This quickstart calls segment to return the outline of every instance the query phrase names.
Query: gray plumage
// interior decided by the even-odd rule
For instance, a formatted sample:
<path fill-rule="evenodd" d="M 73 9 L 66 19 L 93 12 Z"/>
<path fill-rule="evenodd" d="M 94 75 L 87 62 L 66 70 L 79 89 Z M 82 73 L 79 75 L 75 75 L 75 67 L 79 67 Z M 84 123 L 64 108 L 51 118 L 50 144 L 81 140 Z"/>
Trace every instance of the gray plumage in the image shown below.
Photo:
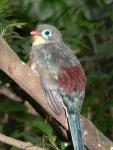
<path fill-rule="evenodd" d="M 36 30 L 40 33 L 37 33 L 38 36 L 35 36 L 33 45 L 32 46 L 31 57 L 31 61 L 33 65 L 35 70 L 39 72 L 41 81 L 44 91 L 47 100 L 51 108 L 58 114 L 62 113 L 63 108 L 64 104 L 67 114 L 68 119 L 71 132 L 74 149 L 75 150 L 84 150 L 83 141 L 79 119 L 80 115 L 80 111 L 82 104 L 85 92 L 85 76 L 82 68 L 79 61 L 72 51 L 71 52 L 70 48 L 63 43 L 62 36 L 60 32 L 53 26 L 44 24 L 45 25 L 39 25 Z"/>

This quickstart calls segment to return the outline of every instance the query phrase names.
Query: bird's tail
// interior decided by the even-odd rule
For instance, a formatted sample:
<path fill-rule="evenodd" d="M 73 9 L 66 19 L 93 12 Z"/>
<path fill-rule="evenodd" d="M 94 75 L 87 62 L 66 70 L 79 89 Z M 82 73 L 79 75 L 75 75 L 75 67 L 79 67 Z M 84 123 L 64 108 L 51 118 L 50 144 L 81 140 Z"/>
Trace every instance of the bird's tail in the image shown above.
<path fill-rule="evenodd" d="M 71 133 L 72 140 L 73 142 L 74 150 L 84 150 L 84 147 L 82 134 L 81 130 L 80 121 L 78 116 L 75 115 L 77 114 L 70 114 L 72 113 L 68 114 L 68 120 Z"/>

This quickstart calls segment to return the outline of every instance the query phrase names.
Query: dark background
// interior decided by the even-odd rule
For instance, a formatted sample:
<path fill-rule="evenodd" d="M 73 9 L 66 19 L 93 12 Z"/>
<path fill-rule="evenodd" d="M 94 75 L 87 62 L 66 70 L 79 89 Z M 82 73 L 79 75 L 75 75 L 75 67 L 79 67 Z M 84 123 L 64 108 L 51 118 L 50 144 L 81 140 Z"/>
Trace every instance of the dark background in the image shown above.
<path fill-rule="evenodd" d="M 34 29 L 38 24 L 42 23 L 46 23 L 54 25 L 60 29 L 63 35 L 65 41 L 73 50 L 79 58 L 84 68 L 86 74 L 87 80 L 86 97 L 85 95 L 84 103 L 82 109 L 82 115 L 86 117 L 94 123 L 98 129 L 102 131 L 107 137 L 113 140 L 113 82 L 112 84 L 113 76 L 113 1 L 111 0 L 67 0 L 0 0 L 0 32 L 5 38 L 18 55 L 23 61 L 28 62 L 29 58 L 29 54 L 32 41 L 30 35 L 30 31 Z M 56 135 L 52 127 L 48 124 L 46 120 L 28 113 L 28 108 L 32 107 L 27 104 L 19 103 L 12 101 L 8 98 L 0 94 L 0 131 L 5 134 L 25 141 L 25 140 L 44 147 L 57 150 L 60 149 L 65 150 L 64 139 Z M 15 93 L 20 95 L 22 98 L 29 99 L 29 97 L 23 95 L 25 94 L 7 75 L 0 71 L 0 88 L 6 88 Z M 7 150 L 17 150 L 17 148 L 5 145 L 0 142 L 0 149 Z"/>

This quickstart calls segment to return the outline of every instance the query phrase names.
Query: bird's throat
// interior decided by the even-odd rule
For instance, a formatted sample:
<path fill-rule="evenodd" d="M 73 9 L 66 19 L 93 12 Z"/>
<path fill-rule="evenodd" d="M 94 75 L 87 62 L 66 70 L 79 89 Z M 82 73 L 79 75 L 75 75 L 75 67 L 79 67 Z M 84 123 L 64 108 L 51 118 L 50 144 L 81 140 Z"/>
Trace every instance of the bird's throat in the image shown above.
<path fill-rule="evenodd" d="M 46 40 L 40 36 L 38 36 L 35 38 L 34 39 L 33 45 L 45 44 L 46 42 Z"/>

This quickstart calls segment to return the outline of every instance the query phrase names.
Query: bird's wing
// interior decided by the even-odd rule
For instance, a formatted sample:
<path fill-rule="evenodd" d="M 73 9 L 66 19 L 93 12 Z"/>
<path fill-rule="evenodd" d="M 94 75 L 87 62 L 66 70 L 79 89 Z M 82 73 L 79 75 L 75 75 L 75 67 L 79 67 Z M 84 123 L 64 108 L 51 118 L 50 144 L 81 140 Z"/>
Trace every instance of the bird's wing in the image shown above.
<path fill-rule="evenodd" d="M 78 91 L 80 92 L 85 90 L 85 75 L 83 70 L 81 66 L 82 65 L 72 65 L 74 66 L 67 67 L 63 67 L 61 71 L 59 72 L 58 77 L 58 82 L 59 86 L 63 88 L 65 92 L 71 94 L 72 92 L 76 92 Z"/>
<path fill-rule="evenodd" d="M 50 80 L 50 75 L 48 78 L 47 73 L 45 76 L 41 76 L 41 80 L 42 86 L 43 87 L 45 96 L 47 101 L 51 108 L 55 113 L 59 115 L 60 114 L 61 114 L 63 110 L 62 99 L 62 98 L 59 93 L 57 88 L 58 88 L 56 83 L 54 82 L 56 82 L 55 79 L 51 78 Z"/>

